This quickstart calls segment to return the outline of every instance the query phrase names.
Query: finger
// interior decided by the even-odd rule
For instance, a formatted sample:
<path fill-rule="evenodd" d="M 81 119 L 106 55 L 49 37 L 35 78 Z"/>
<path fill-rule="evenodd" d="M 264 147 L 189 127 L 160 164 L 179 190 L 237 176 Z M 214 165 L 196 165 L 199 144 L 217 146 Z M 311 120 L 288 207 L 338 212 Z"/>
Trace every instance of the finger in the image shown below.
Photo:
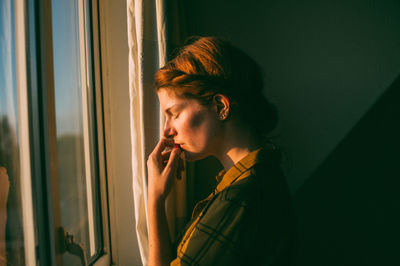
<path fill-rule="evenodd" d="M 181 179 L 181 174 L 183 170 L 184 172 L 185 167 L 185 163 L 183 158 L 182 157 L 181 155 L 178 160 L 177 171 L 178 174 L 177 175 L 178 179 Z"/>
<path fill-rule="evenodd" d="M 168 159 L 172 151 L 172 149 L 170 150 L 166 150 L 161 153 L 161 155 L 165 160 L 165 158 Z"/>
<path fill-rule="evenodd" d="M 172 140 L 174 139 L 162 138 L 158 143 L 154 149 L 153 152 L 157 157 L 158 159 L 162 153 L 167 146 L 169 146 L 173 145 L 174 141 Z"/>
<path fill-rule="evenodd" d="M 174 147 L 174 148 L 171 153 L 167 164 L 166 169 L 167 167 L 170 171 L 175 172 L 178 164 L 180 153 L 181 155 L 181 150 L 178 145 L 178 147 Z"/>
<path fill-rule="evenodd" d="M 170 151 L 163 151 L 161 155 L 164 168 L 166 166 L 170 157 L 171 151 L 173 150 L 168 150 Z"/>

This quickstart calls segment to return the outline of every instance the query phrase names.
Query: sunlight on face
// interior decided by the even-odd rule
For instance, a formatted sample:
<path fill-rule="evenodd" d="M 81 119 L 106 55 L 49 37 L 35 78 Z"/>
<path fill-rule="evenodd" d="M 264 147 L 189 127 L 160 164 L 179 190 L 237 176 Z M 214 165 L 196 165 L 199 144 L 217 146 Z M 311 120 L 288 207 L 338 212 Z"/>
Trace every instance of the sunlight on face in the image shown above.
<path fill-rule="evenodd" d="M 214 112 L 212 107 L 206 107 L 200 104 L 197 100 L 178 97 L 170 91 L 162 88 L 158 93 L 158 97 L 163 111 L 166 117 L 165 125 L 163 133 L 165 137 L 173 138 L 175 143 L 180 145 L 182 149 L 185 153 L 186 159 L 191 161 L 200 159 L 213 154 L 217 143 L 216 139 L 218 126 L 215 112 Z"/>

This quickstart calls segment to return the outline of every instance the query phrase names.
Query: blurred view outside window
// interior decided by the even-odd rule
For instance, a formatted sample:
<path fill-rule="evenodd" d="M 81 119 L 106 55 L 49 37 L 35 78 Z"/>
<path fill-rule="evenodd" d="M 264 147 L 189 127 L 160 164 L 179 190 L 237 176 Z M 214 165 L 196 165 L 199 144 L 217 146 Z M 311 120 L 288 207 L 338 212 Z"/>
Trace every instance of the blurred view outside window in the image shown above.
<path fill-rule="evenodd" d="M 92 264 L 102 253 L 102 229 L 100 205 L 97 144 L 94 96 L 91 50 L 90 9 L 88 1 L 82 0 L 61 1 L 52 0 L 52 24 L 55 98 L 58 176 L 61 220 L 61 225 L 66 231 L 74 236 L 74 240 L 83 247 L 88 262 Z M 27 180 L 23 172 L 30 171 L 30 167 L 21 167 L 21 161 L 30 163 L 29 157 L 24 156 L 21 147 L 29 147 L 29 143 L 22 146 L 21 135 L 29 139 L 29 131 L 19 118 L 18 112 L 26 117 L 25 111 L 21 111 L 20 107 L 24 106 L 26 111 L 28 104 L 18 105 L 21 92 L 17 87 L 17 79 L 21 75 L 16 71 L 15 10 L 14 0 L 0 0 L 0 142 L 0 265 L 35 265 L 34 257 L 25 258 L 25 249 L 34 251 L 35 241 L 32 237 L 25 237 L 32 247 L 28 248 L 24 245 L 24 229 L 34 226 L 33 219 L 26 215 L 26 199 L 31 197 L 21 193 L 21 186 L 25 188 L 23 180 Z M 81 265 L 80 258 L 66 252 L 63 256 L 63 265 Z M 32 220 L 32 226 L 23 226 L 24 217 Z M 46 191 L 35 191 L 40 194 Z M 54 228 L 46 228 L 51 232 Z"/>
<path fill-rule="evenodd" d="M 15 48 L 14 25 L 14 10 L 13 1 L 9 0 L 0 0 L 0 7 L 0 94 L 0 265 L 25 265 L 24 246 L 24 240 L 22 224 L 22 208 L 20 188 L 21 177 L 20 176 L 20 159 L 18 137 L 18 114 L 16 78 Z"/>
<path fill-rule="evenodd" d="M 99 229 L 100 213 L 98 207 L 96 184 L 95 134 L 93 92 L 91 67 L 90 38 L 90 14 L 86 1 L 62 1 L 52 0 L 53 47 L 55 94 L 57 137 L 61 222 L 66 231 L 74 235 L 76 242 L 82 244 L 85 250 L 86 256 L 89 259 L 97 254 L 100 248 L 100 239 Z M 79 258 L 66 252 L 63 256 L 64 265 L 79 265 Z"/>

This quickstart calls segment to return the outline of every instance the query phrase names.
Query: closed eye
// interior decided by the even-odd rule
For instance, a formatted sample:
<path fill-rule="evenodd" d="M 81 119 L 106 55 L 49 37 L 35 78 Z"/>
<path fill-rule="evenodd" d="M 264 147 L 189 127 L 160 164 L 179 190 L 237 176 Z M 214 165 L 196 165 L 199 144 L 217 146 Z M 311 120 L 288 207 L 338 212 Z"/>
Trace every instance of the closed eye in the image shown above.
<path fill-rule="evenodd" d="M 171 117 L 173 119 L 177 119 L 184 108 L 186 106 L 183 104 L 179 104 L 181 105 L 175 105 L 169 108 L 165 111 L 166 116 Z"/>

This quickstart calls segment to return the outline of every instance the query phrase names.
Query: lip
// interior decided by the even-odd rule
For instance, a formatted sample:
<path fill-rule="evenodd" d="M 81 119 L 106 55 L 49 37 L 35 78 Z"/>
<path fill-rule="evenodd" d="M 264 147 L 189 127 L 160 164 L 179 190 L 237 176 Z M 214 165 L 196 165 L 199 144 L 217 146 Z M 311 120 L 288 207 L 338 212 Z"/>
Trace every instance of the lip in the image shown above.
<path fill-rule="evenodd" d="M 175 143 L 175 145 L 179 145 L 179 148 L 182 150 L 184 150 L 182 146 L 183 146 L 183 144 L 177 143 Z"/>

